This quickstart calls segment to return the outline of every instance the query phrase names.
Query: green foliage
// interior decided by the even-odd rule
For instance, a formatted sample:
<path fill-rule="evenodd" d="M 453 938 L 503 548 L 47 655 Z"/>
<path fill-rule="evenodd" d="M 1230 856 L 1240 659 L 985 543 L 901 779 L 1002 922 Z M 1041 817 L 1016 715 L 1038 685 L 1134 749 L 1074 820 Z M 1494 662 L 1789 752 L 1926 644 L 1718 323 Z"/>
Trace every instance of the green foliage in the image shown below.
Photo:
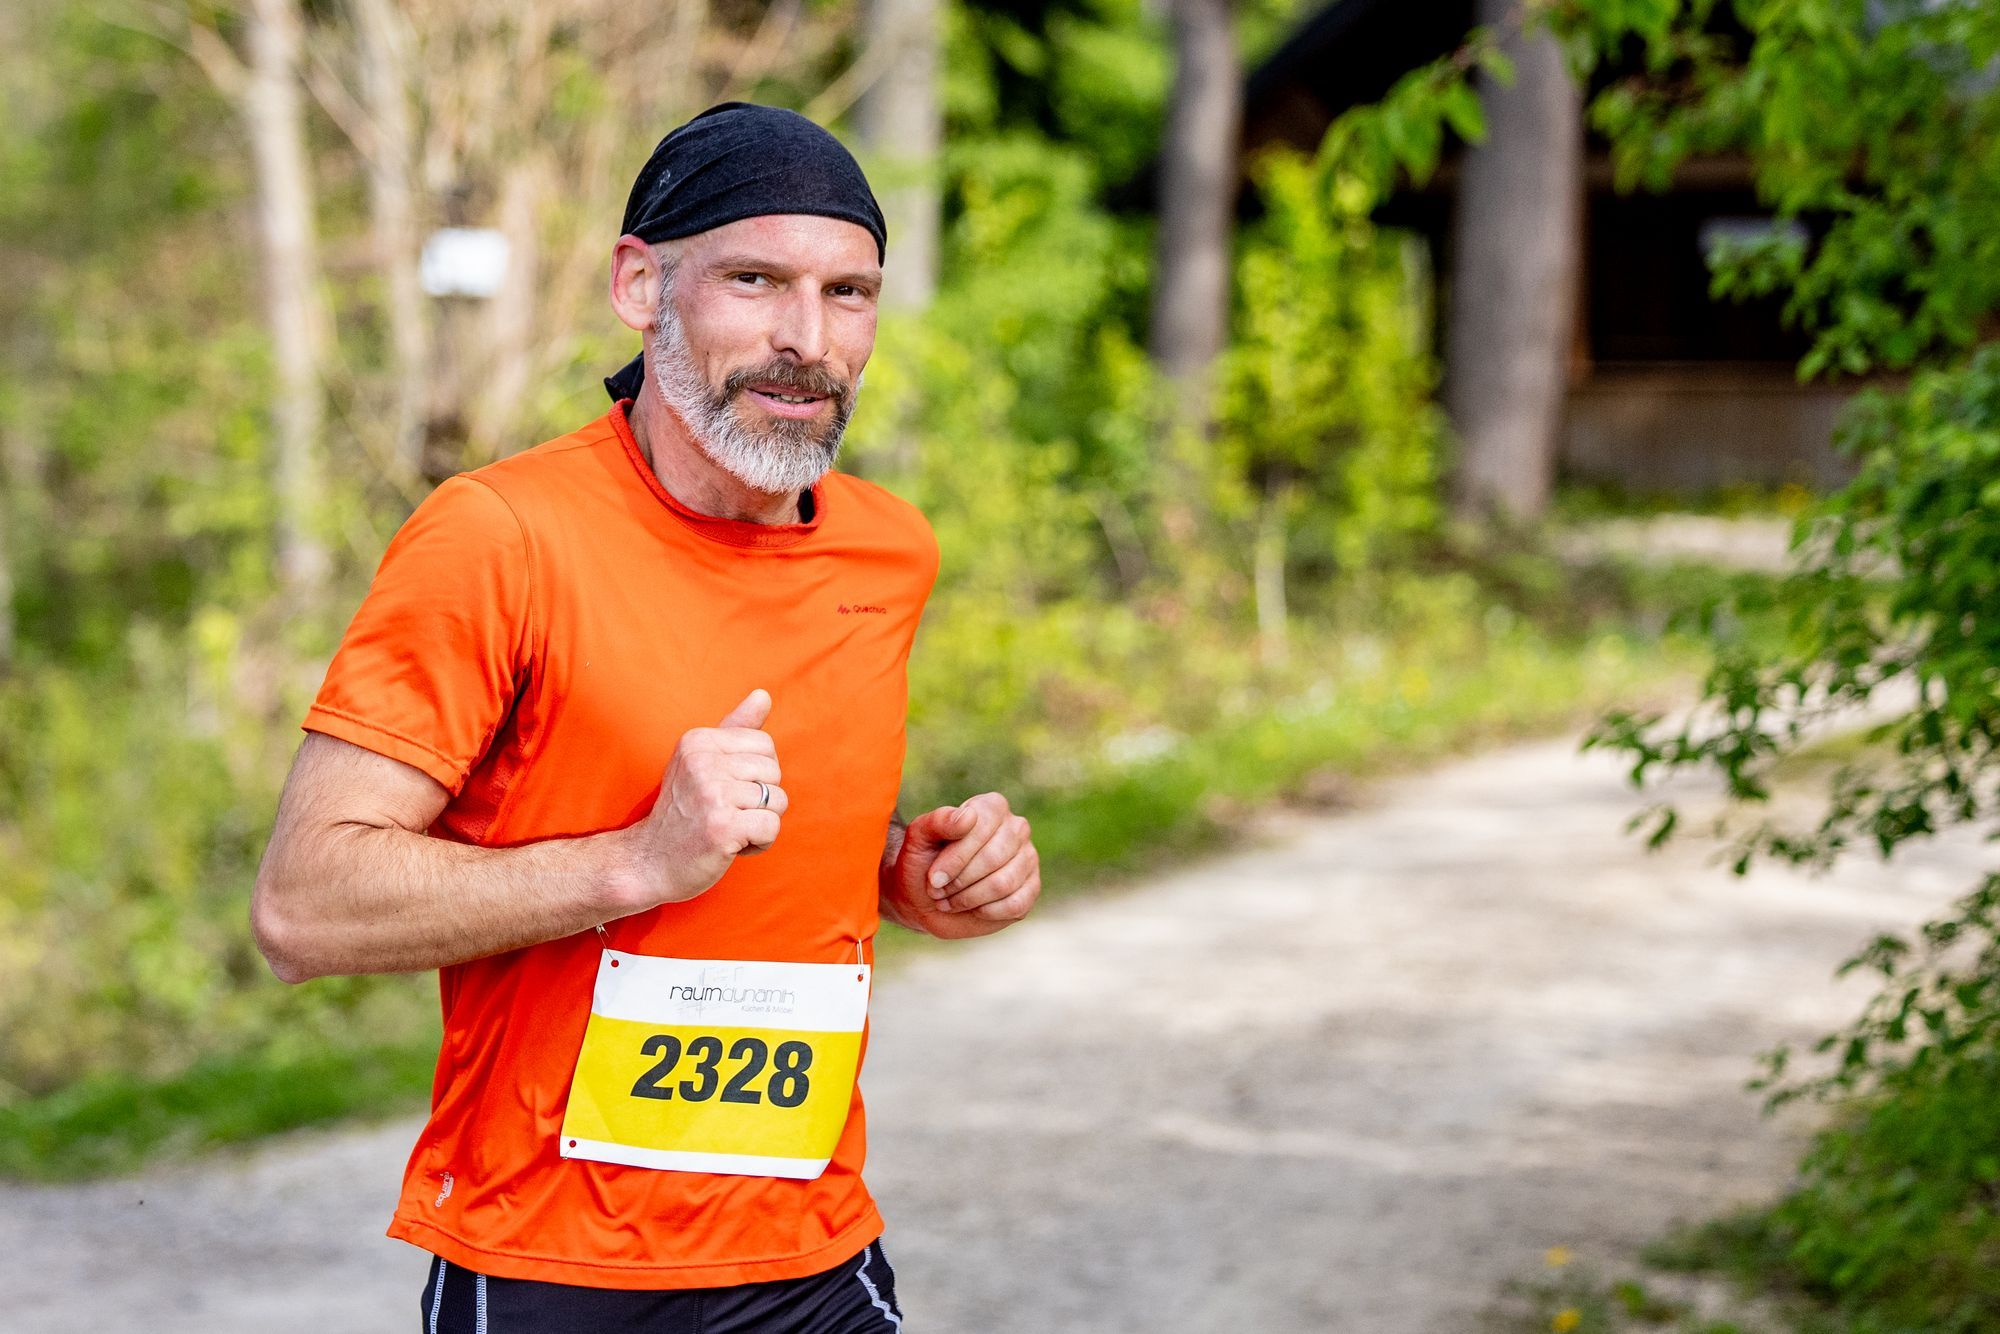
<path fill-rule="evenodd" d="M 1553 1275 L 1535 1283 L 1516 1283 L 1510 1286 L 1524 1309 L 1502 1327 L 1524 1334 L 1632 1334 L 1642 1330 L 1661 1334 L 1750 1334 L 1750 1330 L 1768 1328 L 1762 1322 L 1747 1324 L 1706 1318 L 1697 1312 L 1696 1303 L 1664 1295 L 1636 1279 L 1608 1280 L 1585 1267 L 1570 1264 L 1564 1247 L 1551 1254 L 1564 1256 Z"/>
<path fill-rule="evenodd" d="M 425 1104 L 436 1066 L 435 1034 L 405 1043 L 362 1047 L 326 1046 L 300 1057 L 207 1058 L 165 1080 L 114 1072 L 82 1079 L 48 1098 L 14 1107 L 0 1106 L 0 1177 L 34 1180 L 71 1180 L 132 1170 L 151 1158 L 215 1148 L 339 1118 L 419 1111 Z"/>
<path fill-rule="evenodd" d="M 1809 245 L 1779 236 L 1715 257 L 1718 294 L 1783 293 L 1789 315 L 1815 336 L 1801 375 L 1915 368 L 1905 385 L 1879 385 L 1852 401 L 1838 435 L 1860 466 L 1854 483 L 1801 517 L 1795 533 L 1796 573 L 1754 596 L 1723 600 L 1709 620 L 1719 650 L 1699 714 L 1679 726 L 1625 713 L 1607 718 L 1593 739 L 1629 755 L 1635 781 L 1689 766 L 1717 772 L 1739 802 L 1763 802 L 1788 760 L 1842 722 L 1868 729 L 1859 756 L 1832 769 L 1820 817 L 1803 828 L 1760 819 L 1739 835 L 1736 870 L 1763 856 L 1816 866 L 1861 850 L 1886 857 L 1952 826 L 2000 830 L 2000 435 L 2000 346 L 1988 342 L 2000 300 L 2000 86 L 1989 74 L 2000 45 L 2000 10 L 1982 4 L 1870 4 L 1860 0 L 1744 0 L 1733 7 L 1748 40 L 1731 41 L 1699 5 L 1639 34 L 1653 78 L 1613 84 L 1596 103 L 1595 123 L 1613 136 L 1623 178 L 1657 184 L 1691 151 L 1745 150 L 1778 216 L 1806 224 Z M 1776 1102 L 1807 1095 L 1843 1099 L 1843 1117 L 1816 1138 L 1796 1192 L 1716 1245 L 1759 1279 L 1791 1285 L 1811 1298 L 1831 1330 L 1972 1331 L 2000 1322 L 2000 1288 L 1993 1284 L 2000 1084 L 2000 876 L 1990 876 L 1945 914 L 1911 933 L 1874 939 L 1843 966 L 1876 975 L 1881 988 L 1853 1025 L 1822 1040 L 1808 1069 L 1787 1049 L 1770 1054 L 1764 1081 Z M 1606 52 L 1626 37 L 1614 24 L 1580 36 Z M 1652 824 L 1656 841 L 1673 832 L 1669 807 Z"/>
<path fill-rule="evenodd" d="M 1270 212 L 1243 244 L 1237 342 L 1226 360 L 1222 447 L 1166 465 L 1181 443 L 1161 439 L 1161 396 L 1131 324 L 1146 288 L 1145 229 L 1117 218 L 1101 203 L 1117 154 L 1082 152 L 1090 135 L 1058 143 L 1009 125 L 994 101 L 968 98 L 959 111 L 1004 122 L 984 131 L 969 125 L 947 150 L 946 285 L 923 320 L 884 324 L 854 440 L 856 467 L 901 488 L 922 506 L 939 534 L 945 562 L 912 666 L 911 790 L 940 793 L 1009 776 L 1049 795 L 1096 779 L 1095 751 L 1136 737 L 1195 736 L 1279 698 L 1300 683 L 1247 653 L 1250 496 L 1280 472 L 1281 526 L 1298 536 L 1282 565 L 1326 604 L 1345 600 L 1348 615 L 1392 615 L 1386 599 L 1360 605 L 1357 581 L 1407 559 L 1432 522 L 1438 444 L 1426 279 L 1401 243 L 1371 226 L 1367 198 L 1333 190 L 1354 174 L 1326 150 L 1317 162 L 1275 161 L 1266 170 Z M 1107 80 L 1097 63 L 1145 30 L 1115 36 L 1074 16 L 1051 18 L 1046 41 L 984 13 L 961 26 L 955 41 L 988 44 L 975 69 L 1035 67 L 1059 88 Z M 1191 543 L 1164 519 L 1177 485 L 1195 487 L 1222 529 Z"/>
<path fill-rule="evenodd" d="M 1336 158 L 1313 162 L 1281 153 L 1262 162 L 1258 182 L 1267 217 L 1244 245 L 1238 273 L 1239 333 L 1226 358 L 1221 426 L 1233 470 L 1263 481 L 1265 493 L 1279 495 L 1304 524 L 1298 566 L 1316 579 L 1355 578 L 1409 555 L 1414 540 L 1430 531 L 1437 519 L 1436 490 L 1442 420 L 1430 397 L 1436 375 L 1429 348 L 1428 275 L 1417 263 L 1415 248 L 1377 231 L 1366 216 L 1370 201 Z"/>
<path fill-rule="evenodd" d="M 302 1052 L 348 1030 L 405 1032 L 431 1009 L 426 990 L 405 979 L 350 979 L 328 986 L 290 990 L 271 978 L 249 937 L 248 897 L 288 746 L 239 714 L 174 659 L 174 644 L 141 628 L 131 636 L 129 675 L 44 669 L 0 683 L 0 812 L 0 886 L 0 1105 L 98 1075 L 165 1077 L 207 1054 Z"/>
<path fill-rule="evenodd" d="M 1357 106 L 1333 121 L 1319 150 L 1320 161 L 1338 173 L 1336 207 L 1344 212 L 1369 211 L 1405 179 L 1421 186 L 1434 175 L 1449 137 L 1476 144 L 1485 136 L 1484 114 L 1470 76 L 1481 70 L 1504 85 L 1512 81 L 1512 65 L 1490 31 L 1476 28 L 1455 52 L 1402 76 L 1378 104 Z"/>
<path fill-rule="evenodd" d="M 1818 1136 L 1802 1165 L 1802 1183 L 1761 1222 L 1771 1245 L 1782 1248 L 1783 1270 L 1805 1293 L 1823 1299 L 1859 1332 L 1923 1330 L 1935 1334 L 1972 1334 L 2000 1324 L 2000 1215 L 2000 1050 L 1990 1044 L 1898 1069 L 1883 1080 L 1875 1096 Z"/>
<path fill-rule="evenodd" d="M 0 190 L 0 251 L 14 281 L 0 285 L 0 324 L 8 354 L 0 380 L 1 530 L 15 590 L 13 617 L 22 657 L 105 666 L 119 660 L 128 620 L 142 617 L 170 633 L 186 624 L 200 598 L 250 596 L 269 589 L 263 539 L 270 509 L 261 470 L 260 403 L 265 367 L 253 292 L 239 253 L 205 242 L 242 197 L 243 185 L 223 147 L 233 130 L 225 109 L 191 70 L 161 66 L 159 43 L 64 8 L 41 19 L 46 82 L 22 101 L 33 113 L 0 131 L 0 178 L 18 180 L 18 188 Z"/>
<path fill-rule="evenodd" d="M 949 138 L 955 140 L 992 133 L 1027 133 L 1072 147 L 1088 159 L 1107 186 L 1127 186 L 1140 177 L 1157 151 L 1173 72 L 1166 10 L 1143 0 L 963 0 L 950 8 L 949 51 L 945 67 Z M 1300 15 L 1311 10 L 1310 0 L 1243 0 L 1234 6 L 1238 46 L 1249 68 L 1282 39 Z"/>
<path fill-rule="evenodd" d="M 1948 825 L 1989 820 L 1995 815 L 1994 756 L 2000 733 L 2000 625 L 1987 613 L 2000 587 L 2000 349 L 1982 347 L 1957 369 L 1925 372 L 1900 394 L 1871 391 L 1856 401 L 1842 427 L 1841 441 L 1861 462 L 1855 482 L 1800 518 L 1795 545 L 1801 568 L 1759 599 L 1732 605 L 1739 624 L 1751 619 L 1781 624 L 1781 641 L 1726 640 L 1703 692 L 1723 714 L 1720 728 L 1697 722 L 1661 735 L 1655 718 L 1616 716 L 1599 738 L 1631 753 L 1635 782 L 1662 768 L 1714 766 L 1737 799 L 1759 800 L 1768 794 L 1768 770 L 1776 757 L 1798 747 L 1815 728 L 1886 697 L 1897 714 L 1878 730 L 1895 759 L 1885 772 L 1848 767 L 1837 779 L 1818 827 L 1800 833 L 1764 823 L 1745 837 L 1738 863 L 1765 852 L 1796 862 L 1825 863 L 1859 840 L 1883 853 Z M 1893 691 L 1914 692 L 1914 707 L 1903 708 Z"/>
<path fill-rule="evenodd" d="M 265 608 L 272 589 L 263 413 L 267 368 L 243 218 L 247 203 L 233 118 L 199 73 L 154 39 L 63 5 L 24 21 L 34 54 L 0 132 L 0 249 L 13 280 L 0 288 L 0 559 L 13 652 L 0 677 L 0 1107 L 86 1079 L 168 1077 L 202 1056 L 305 1050 L 355 1021 L 389 1031 L 424 1018 L 422 992 L 405 981 L 358 981 L 294 992 L 273 981 L 248 939 L 247 897 L 305 688 L 294 641 L 311 635 L 317 608 Z"/>
<path fill-rule="evenodd" d="M 1912 1063 L 1886 1075 L 1870 1096 L 1846 1107 L 1834 1123 L 1817 1134 L 1801 1165 L 1798 1184 L 1777 1205 L 1724 1218 L 1669 1237 L 1648 1250 L 1647 1260 L 1659 1269 L 1725 1275 L 1745 1287 L 1780 1298 L 1792 1317 L 1790 1325 L 1813 1334 L 1976 1334 L 2000 1323 L 2000 1219 L 1995 1209 L 2000 1173 L 2000 1053 L 1989 1047 L 1950 1059 Z"/>
<path fill-rule="evenodd" d="M 1738 870 L 1759 854 L 1821 865 L 1860 842 L 1884 855 L 1950 825 L 1989 823 L 1995 815 L 2000 731 L 2000 635 L 1990 614 L 2000 580 L 2000 346 L 1969 346 L 2000 293 L 1960 267 L 1990 268 L 1983 256 L 2000 211 L 1983 158 L 1999 141 L 2000 98 L 1992 80 L 1972 76 L 2000 46 L 2000 18 L 1988 6 L 1898 6 L 1874 12 L 1857 2 L 1740 5 L 1751 38 L 1737 65 L 1702 31 L 1648 37 L 1691 61 L 1681 99 L 1614 86 L 1599 104 L 1629 161 L 1659 172 L 1695 147 L 1746 146 L 1781 211 L 1823 210 L 1836 220 L 1810 257 L 1773 277 L 1765 251 L 1721 256 L 1726 281 L 1790 289 L 1796 312 L 1821 338 L 1805 369 L 1937 362 L 1898 390 L 1874 389 L 1854 399 L 1838 435 L 1860 466 L 1853 484 L 1802 516 L 1796 530 L 1797 573 L 1758 600 L 1730 604 L 1731 620 L 1779 626 L 1777 640 L 1725 640 L 1703 693 L 1721 717 L 1662 731 L 1656 718 L 1614 716 L 1596 738 L 1632 755 L 1634 779 L 1692 764 L 1716 769 L 1739 800 L 1764 799 L 1772 765 L 1826 722 L 1871 707 L 1891 713 L 1874 733 L 1893 757 L 1887 766 L 1842 768 L 1817 826 L 1800 832 L 1760 823 L 1740 844 Z M 1880 940 L 1852 964 L 1877 969 L 1898 995 L 1854 1032 L 1832 1088 L 1854 1088 L 1967 1028 L 1978 1046 L 1989 1000 L 1953 967 L 1990 968 L 1973 943 L 1987 931 L 1985 889 L 1924 933 L 1925 949 Z M 1950 1004 L 1921 1003 L 1938 986 Z"/>
<path fill-rule="evenodd" d="M 1620 181 L 1661 188 L 1677 163 L 1696 152 L 1747 151 L 1755 165 L 1758 188 L 1780 219 L 1804 221 L 1817 235 L 1810 248 L 1774 238 L 1726 260 L 1715 281 L 1719 295 L 1783 292 L 1788 314 L 1816 335 L 1801 376 L 1908 367 L 1964 350 L 1979 340 L 2000 296 L 2000 235 L 1991 224 L 2000 201 L 2000 89 L 1989 73 L 2000 44 L 2000 11 L 1983 3 L 1871 3 L 1867 0 L 1738 0 L 1732 12 L 1750 36 L 1741 46 L 1705 20 L 1713 4 L 1652 0 L 1636 5 L 1586 0 L 1567 6 L 1566 18 L 1579 48 L 1611 55 L 1641 44 L 1653 77 L 1635 76 L 1612 85 L 1592 107 L 1593 123 L 1612 140 Z"/>
<path fill-rule="evenodd" d="M 1315 665 L 1286 686 L 1187 701 L 1201 710 L 1176 719 L 1187 731 L 1161 722 L 1105 737 L 1080 756 L 1071 735 L 1070 768 L 1046 786 L 1026 788 L 1048 882 L 1057 896 L 1112 872 L 1141 870 L 1234 836 L 1244 813 L 1274 799 L 1297 797 L 1317 778 L 1380 773 L 1441 757 L 1470 744 L 1541 732 L 1589 714 L 1587 702 L 1651 688 L 1688 662 L 1677 648 L 1665 653 L 1609 615 L 1581 635 L 1553 634 L 1528 621 L 1490 614 L 1496 607 L 1470 578 L 1409 581 L 1390 599 L 1377 635 L 1332 634 L 1303 646 L 1301 657 Z M 927 789 L 944 801 L 949 788 Z"/>

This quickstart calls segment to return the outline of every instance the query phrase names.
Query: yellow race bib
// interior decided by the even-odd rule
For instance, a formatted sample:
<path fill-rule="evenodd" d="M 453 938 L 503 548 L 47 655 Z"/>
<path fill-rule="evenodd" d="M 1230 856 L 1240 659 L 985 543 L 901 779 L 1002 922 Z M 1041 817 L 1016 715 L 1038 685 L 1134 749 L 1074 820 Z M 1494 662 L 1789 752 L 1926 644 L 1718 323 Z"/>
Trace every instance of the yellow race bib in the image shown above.
<path fill-rule="evenodd" d="M 607 950 L 602 953 L 592 1006 L 565 1113 L 560 1150 L 563 1157 L 683 1171 L 812 1179 L 824 1172 L 849 1115 L 869 992 L 870 968 L 863 964 L 803 964 L 666 958 Z"/>

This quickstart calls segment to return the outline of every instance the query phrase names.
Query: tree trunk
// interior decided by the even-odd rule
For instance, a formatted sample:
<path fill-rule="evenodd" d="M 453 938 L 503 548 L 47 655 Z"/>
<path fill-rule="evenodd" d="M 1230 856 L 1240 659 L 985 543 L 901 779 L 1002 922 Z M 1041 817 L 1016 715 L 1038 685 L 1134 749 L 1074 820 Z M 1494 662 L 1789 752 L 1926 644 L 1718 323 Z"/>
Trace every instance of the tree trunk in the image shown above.
<path fill-rule="evenodd" d="M 4 674 L 13 661 L 16 631 L 13 603 L 14 597 L 14 583 L 11 572 L 14 559 L 12 514 L 14 499 L 10 492 L 10 477 L 0 471 L 0 676 Z"/>
<path fill-rule="evenodd" d="M 1237 162 L 1241 114 L 1241 83 L 1228 0 L 1171 0 L 1176 70 L 1161 160 L 1157 257 L 1149 352 L 1158 368 L 1176 387 L 1182 423 L 1206 427 L 1209 409 L 1208 377 L 1226 341 L 1230 286 L 1230 238 L 1238 178 Z"/>
<path fill-rule="evenodd" d="M 508 265 L 505 279 L 494 297 L 478 303 L 481 342 L 479 373 L 469 387 L 472 396 L 466 407 L 468 460 L 481 464 L 502 456 L 523 443 L 513 436 L 520 426 L 520 408 L 529 391 L 537 348 L 536 297 L 540 288 L 539 215 L 545 198 L 552 192 L 551 172 L 544 170 L 538 154 L 525 154 L 509 166 L 502 178 L 493 224 L 508 240 Z"/>
<path fill-rule="evenodd" d="M 322 417 L 322 370 L 331 326 L 320 289 L 313 202 L 299 84 L 301 29 L 296 0 L 252 0 L 245 13 L 248 61 L 240 105 L 251 144 L 257 184 L 258 218 L 263 253 L 266 308 L 277 373 L 273 409 L 278 566 L 283 584 L 292 594 L 312 594 L 324 578 L 328 557 L 316 529 L 322 497 L 322 476 L 318 454 Z"/>
<path fill-rule="evenodd" d="M 1286 591 L 1287 537 L 1287 513 L 1290 507 L 1290 485 L 1276 469 L 1268 479 L 1260 505 L 1254 549 L 1254 591 L 1260 658 L 1267 668 L 1282 667 L 1289 659 L 1289 620 Z"/>
<path fill-rule="evenodd" d="M 420 280 L 418 223 L 415 205 L 416 142 L 410 102 L 411 36 L 401 9 L 389 0 L 352 0 L 358 46 L 361 93 L 370 128 L 367 162 L 375 258 L 384 279 L 392 365 L 390 459 L 401 483 L 415 482 L 422 470 L 429 353 L 427 313 Z"/>
<path fill-rule="evenodd" d="M 1488 85 L 1482 93 L 1489 137 L 1467 153 L 1457 196 L 1447 355 L 1446 407 L 1462 443 L 1452 502 L 1461 517 L 1532 521 L 1545 511 L 1552 489 L 1561 430 L 1581 256 L 1582 102 L 1553 36 L 1533 29 L 1506 39 L 1517 73 L 1511 89 Z M 1505 23 L 1519 9 L 1516 0 L 1479 0 L 1480 23 Z"/>
<path fill-rule="evenodd" d="M 929 305 L 937 286 L 940 201 L 936 170 L 942 132 L 939 74 L 942 20 L 940 0 L 868 0 L 864 38 L 878 73 L 857 104 L 857 125 L 864 154 L 876 176 L 875 185 L 887 223 L 892 255 L 885 269 L 882 305 L 891 310 L 921 310 Z"/>
<path fill-rule="evenodd" d="M 22 396 L 18 412 L 0 420 L 0 675 L 13 663 L 17 651 L 19 628 L 13 611 L 18 572 L 28 563 L 30 537 L 39 538 L 48 523 L 41 512 L 47 491 L 44 462 L 46 455 L 41 405 L 34 397 Z M 0 308 L 0 334 L 9 335 L 0 349 L 16 372 L 31 382 L 49 384 L 51 377 L 46 364 L 47 343 L 38 324 L 24 316 L 30 308 L 25 302 L 16 308 Z M 6 296 L 25 299 L 32 277 Z M 12 270 L 27 276 L 25 261 Z"/>

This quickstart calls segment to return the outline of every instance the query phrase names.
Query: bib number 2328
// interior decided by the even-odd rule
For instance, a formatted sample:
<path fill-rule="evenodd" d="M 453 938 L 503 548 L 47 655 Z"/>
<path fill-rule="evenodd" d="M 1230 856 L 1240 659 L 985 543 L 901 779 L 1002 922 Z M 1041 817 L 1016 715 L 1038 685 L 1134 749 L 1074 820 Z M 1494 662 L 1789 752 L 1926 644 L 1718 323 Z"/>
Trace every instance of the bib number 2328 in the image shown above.
<path fill-rule="evenodd" d="M 606 950 L 601 959 L 592 1007 L 562 1127 L 562 1156 L 663 1169 L 810 1179 L 823 1173 L 847 1119 L 859 1055 L 871 971 L 865 965 L 674 959 Z"/>

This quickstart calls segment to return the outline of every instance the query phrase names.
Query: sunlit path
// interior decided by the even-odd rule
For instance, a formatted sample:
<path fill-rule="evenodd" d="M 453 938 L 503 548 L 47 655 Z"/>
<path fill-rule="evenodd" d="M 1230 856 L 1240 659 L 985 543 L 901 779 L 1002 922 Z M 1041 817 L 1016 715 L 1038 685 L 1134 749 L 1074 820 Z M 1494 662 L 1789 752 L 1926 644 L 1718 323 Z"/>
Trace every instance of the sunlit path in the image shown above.
<path fill-rule="evenodd" d="M 1261 845 L 1127 892 L 1049 910 L 1028 926 L 977 946 L 934 950 L 880 987 L 870 1061 L 871 1179 L 883 1202 L 911 1328 L 939 1334 L 1369 1330 L 1370 1334 L 1461 1334 L 1476 1327 L 1507 1279 L 1534 1273 L 1547 1246 L 1566 1243 L 1587 1257 L 1634 1248 L 1673 1217 L 1703 1215 L 1776 1188 L 1793 1158 L 1800 1123 L 1766 1122 L 1741 1087 L 1758 1049 L 1836 1023 L 1860 996 L 1829 985 L 1830 967 L 1875 924 L 1910 922 L 1970 882 L 1980 849 L 1970 842 L 1919 849 L 1893 871 L 1857 862 L 1818 884 L 1771 872 L 1737 882 L 1692 843 L 1650 858 L 1620 830 L 1635 801 L 1612 762 L 1553 743 L 1510 750 L 1383 786 L 1361 811 L 1273 827 Z M 86 1188 L 0 1190 L 0 1324 L 10 1330 L 251 1331 L 310 1315 L 318 1327 L 359 1333 L 414 1329 L 422 1257 L 381 1237 L 410 1125 L 296 1138 L 249 1155 Z"/>

